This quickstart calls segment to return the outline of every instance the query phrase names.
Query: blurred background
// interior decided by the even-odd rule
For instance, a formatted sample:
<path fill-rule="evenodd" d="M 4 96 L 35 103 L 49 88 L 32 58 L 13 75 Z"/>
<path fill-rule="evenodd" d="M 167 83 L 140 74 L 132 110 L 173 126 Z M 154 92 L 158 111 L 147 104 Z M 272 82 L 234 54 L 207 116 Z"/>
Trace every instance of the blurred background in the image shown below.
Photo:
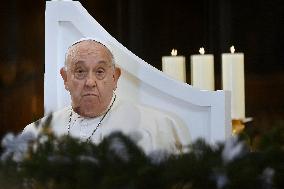
<path fill-rule="evenodd" d="M 245 89 L 246 117 L 252 117 L 253 121 L 246 125 L 250 127 L 269 128 L 284 119 L 284 55 L 283 51 L 284 39 L 284 0 L 253 0 L 249 1 L 241 0 L 236 1 L 228 0 L 170 1 L 166 0 L 149 1 L 145 0 L 85 0 L 80 2 L 97 21 L 115 38 L 135 54 L 161 71 L 161 56 L 170 55 L 171 48 L 176 48 L 179 54 L 185 56 L 187 60 L 187 83 L 190 83 L 190 55 L 198 53 L 199 48 L 203 46 L 207 53 L 214 54 L 215 68 L 215 90 L 221 89 L 221 53 L 229 52 L 230 45 L 234 45 L 237 52 L 243 52 L 245 56 Z M 45 1 L 39 0 L 12 0 L 0 2 L 1 35 L 0 60 L 0 136 L 9 131 L 17 132 L 23 129 L 25 125 L 38 119 L 44 115 L 43 94 L 44 70 L 44 31 Z"/>

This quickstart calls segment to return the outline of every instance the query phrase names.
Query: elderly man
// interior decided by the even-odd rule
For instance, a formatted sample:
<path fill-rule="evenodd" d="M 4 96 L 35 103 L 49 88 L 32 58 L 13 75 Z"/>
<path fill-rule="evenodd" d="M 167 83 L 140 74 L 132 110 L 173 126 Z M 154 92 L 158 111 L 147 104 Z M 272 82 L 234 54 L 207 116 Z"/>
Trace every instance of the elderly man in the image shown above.
<path fill-rule="evenodd" d="M 170 152 L 178 152 L 181 148 L 181 144 L 176 127 L 176 123 L 170 116 L 151 108 L 140 105 L 129 103 L 118 98 L 114 92 L 117 86 L 117 82 L 121 74 L 121 70 L 115 66 L 114 58 L 106 43 L 96 41 L 92 39 L 83 39 L 70 46 L 66 54 L 65 65 L 60 71 L 62 77 L 64 81 L 65 88 L 70 94 L 72 102 L 71 106 L 62 109 L 53 113 L 51 125 L 56 135 L 62 135 L 67 134 L 78 138 L 83 141 L 90 141 L 98 144 L 104 137 L 114 131 L 120 131 L 127 135 L 131 135 L 140 147 L 142 147 L 147 154 L 155 150 L 166 150 Z M 33 123 L 26 127 L 24 131 L 33 131 L 37 134 L 38 130 Z"/>

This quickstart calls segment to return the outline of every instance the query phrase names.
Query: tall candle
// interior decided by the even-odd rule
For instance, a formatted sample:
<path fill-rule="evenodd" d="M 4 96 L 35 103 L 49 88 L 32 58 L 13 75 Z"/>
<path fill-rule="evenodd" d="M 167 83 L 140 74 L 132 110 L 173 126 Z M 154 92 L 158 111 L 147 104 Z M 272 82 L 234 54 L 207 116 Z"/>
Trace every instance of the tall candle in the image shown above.
<path fill-rule="evenodd" d="M 231 53 L 223 53 L 222 56 L 222 82 L 223 90 L 227 90 L 231 91 L 231 113 L 232 119 L 245 119 L 245 99 L 244 78 L 244 54 L 242 53 L 235 53 L 234 54 L 235 50 L 233 45 L 230 49 Z"/>
<path fill-rule="evenodd" d="M 175 49 L 173 49 L 171 53 L 171 56 L 163 56 L 162 59 L 162 69 L 164 73 L 177 80 L 184 82 L 186 82 L 186 72 L 185 57 L 183 56 L 177 56 L 177 50 Z"/>
<path fill-rule="evenodd" d="M 201 53 L 198 55 L 192 55 L 191 58 L 191 85 L 200 89 L 213 91 L 214 89 L 214 56 L 211 54 L 205 54 L 205 52 L 204 48 L 200 48 L 199 52 Z"/>

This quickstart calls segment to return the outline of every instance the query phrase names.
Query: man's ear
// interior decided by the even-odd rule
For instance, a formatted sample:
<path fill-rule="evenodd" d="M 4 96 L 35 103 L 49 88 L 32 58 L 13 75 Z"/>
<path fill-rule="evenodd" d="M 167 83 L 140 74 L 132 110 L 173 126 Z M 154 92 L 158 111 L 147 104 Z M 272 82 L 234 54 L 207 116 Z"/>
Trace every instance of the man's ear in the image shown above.
<path fill-rule="evenodd" d="M 66 67 L 62 67 L 60 70 L 60 73 L 63 80 L 64 82 L 65 88 L 68 92 L 67 79 L 67 72 L 65 68 Z"/>
<path fill-rule="evenodd" d="M 121 74 L 121 69 L 117 67 L 115 67 L 115 70 L 113 76 L 115 86 L 114 84 L 114 91 L 117 87 L 117 83 L 119 78 Z"/>

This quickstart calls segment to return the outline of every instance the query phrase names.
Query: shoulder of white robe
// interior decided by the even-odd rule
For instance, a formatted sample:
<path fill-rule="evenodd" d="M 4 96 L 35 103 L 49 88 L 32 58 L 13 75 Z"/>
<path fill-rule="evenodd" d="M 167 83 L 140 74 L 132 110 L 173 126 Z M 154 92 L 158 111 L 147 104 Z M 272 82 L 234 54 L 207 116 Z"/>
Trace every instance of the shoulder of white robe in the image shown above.
<path fill-rule="evenodd" d="M 69 119 L 68 118 L 69 114 L 68 113 L 69 111 L 67 110 L 71 110 L 71 106 L 67 106 L 55 112 L 49 114 L 34 122 L 29 124 L 24 128 L 22 132 L 31 132 L 35 134 L 38 134 L 39 130 L 44 123 L 46 122 L 48 117 L 51 116 L 52 116 L 51 119 L 51 126 L 53 126 L 52 124 L 56 124 L 57 121 L 62 119 L 63 120 Z"/>

